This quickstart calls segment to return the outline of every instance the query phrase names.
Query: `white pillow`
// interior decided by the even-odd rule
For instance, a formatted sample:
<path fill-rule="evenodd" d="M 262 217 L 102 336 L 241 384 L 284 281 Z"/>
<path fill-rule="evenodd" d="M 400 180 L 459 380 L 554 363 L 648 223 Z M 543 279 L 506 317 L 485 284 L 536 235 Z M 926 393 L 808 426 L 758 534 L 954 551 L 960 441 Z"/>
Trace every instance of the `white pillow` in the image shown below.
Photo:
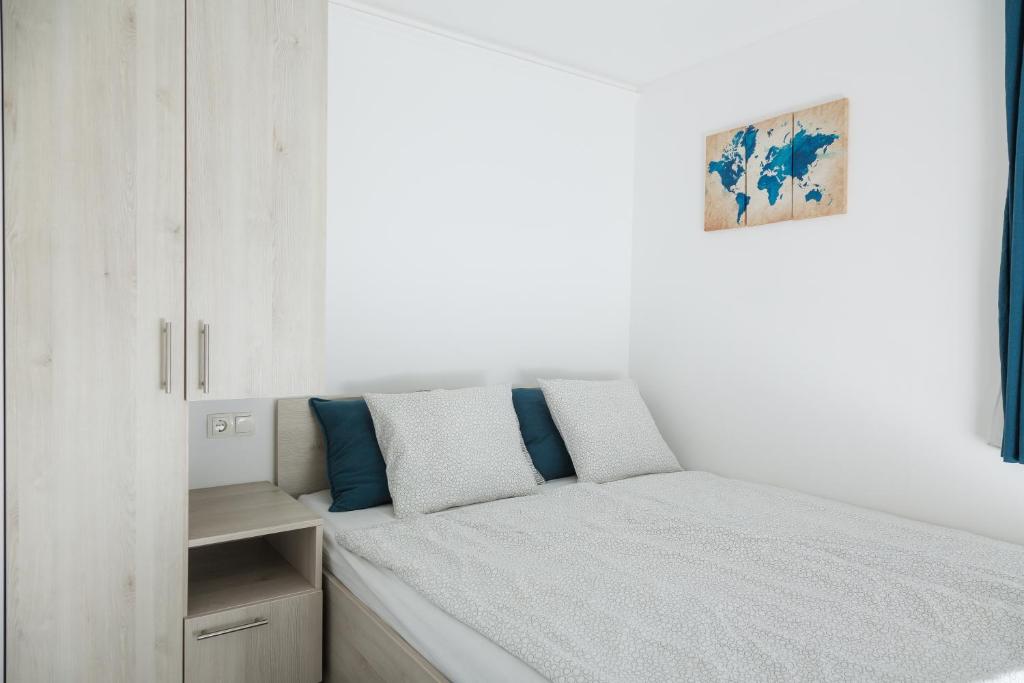
<path fill-rule="evenodd" d="M 573 462 L 579 481 L 603 483 L 646 474 L 681 471 L 678 461 L 662 437 L 633 380 L 595 381 L 567 380 L 539 380 L 545 399 Z"/>
<path fill-rule="evenodd" d="M 451 390 L 437 390 L 403 394 L 368 394 L 364 397 L 372 417 L 378 442 L 386 464 L 388 484 L 396 516 L 433 512 L 457 506 L 528 494 L 536 489 L 534 470 L 522 440 L 508 385 Z"/>

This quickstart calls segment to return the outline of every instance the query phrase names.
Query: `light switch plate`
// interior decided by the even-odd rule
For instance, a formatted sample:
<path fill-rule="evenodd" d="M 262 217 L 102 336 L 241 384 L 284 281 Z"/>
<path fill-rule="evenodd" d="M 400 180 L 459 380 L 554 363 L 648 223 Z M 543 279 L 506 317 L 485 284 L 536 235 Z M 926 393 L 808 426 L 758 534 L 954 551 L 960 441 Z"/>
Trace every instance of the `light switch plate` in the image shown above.
<path fill-rule="evenodd" d="M 255 423 L 251 413 L 234 413 L 234 433 L 238 436 L 251 436 L 255 430 Z"/>
<path fill-rule="evenodd" d="M 234 419 L 232 413 L 216 413 L 207 415 L 207 438 L 225 438 L 234 436 Z"/>

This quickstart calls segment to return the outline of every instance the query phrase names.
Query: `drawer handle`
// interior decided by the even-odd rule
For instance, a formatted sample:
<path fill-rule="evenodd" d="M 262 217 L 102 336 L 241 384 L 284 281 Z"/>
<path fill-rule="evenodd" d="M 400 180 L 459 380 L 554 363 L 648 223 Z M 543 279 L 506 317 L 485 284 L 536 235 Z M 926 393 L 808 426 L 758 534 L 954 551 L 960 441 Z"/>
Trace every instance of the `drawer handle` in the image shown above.
<path fill-rule="evenodd" d="M 261 626 L 267 625 L 270 619 L 262 618 L 257 618 L 251 622 L 212 631 L 202 631 L 196 634 L 196 640 L 198 641 Z"/>

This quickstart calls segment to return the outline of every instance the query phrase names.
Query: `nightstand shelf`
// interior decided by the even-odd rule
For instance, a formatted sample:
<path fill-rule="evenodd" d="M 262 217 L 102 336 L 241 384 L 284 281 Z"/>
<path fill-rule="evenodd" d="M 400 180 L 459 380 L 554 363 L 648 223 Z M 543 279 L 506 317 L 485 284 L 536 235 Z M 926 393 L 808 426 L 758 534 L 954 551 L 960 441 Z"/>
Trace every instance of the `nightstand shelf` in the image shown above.
<path fill-rule="evenodd" d="M 321 672 L 322 630 L 321 552 L 322 548 L 322 519 L 267 481 L 197 490 L 190 492 L 188 604 L 184 627 L 185 681 L 320 681 Z"/>
<path fill-rule="evenodd" d="M 192 548 L 298 529 L 322 526 L 321 517 L 269 482 L 249 483 L 192 490 L 189 496 L 189 526 L 188 547 Z"/>
<path fill-rule="evenodd" d="M 319 590 L 316 586 L 303 576 L 264 539 L 248 539 L 195 549 L 189 552 L 189 583 L 187 616 L 191 617 L 232 608 L 241 607 L 269 600 Z"/>

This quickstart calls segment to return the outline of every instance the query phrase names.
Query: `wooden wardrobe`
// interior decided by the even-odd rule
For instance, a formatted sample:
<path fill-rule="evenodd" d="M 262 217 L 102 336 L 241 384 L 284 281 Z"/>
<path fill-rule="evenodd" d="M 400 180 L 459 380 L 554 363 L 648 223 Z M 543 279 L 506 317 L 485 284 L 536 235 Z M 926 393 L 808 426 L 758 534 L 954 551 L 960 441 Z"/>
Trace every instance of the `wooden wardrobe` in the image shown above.
<path fill-rule="evenodd" d="M 4 406 L 6 541 L 6 676 L 9 681 L 181 681 L 187 514 L 187 399 L 273 396 L 316 392 L 323 378 L 324 182 L 326 0 L 3 0 Z"/>

